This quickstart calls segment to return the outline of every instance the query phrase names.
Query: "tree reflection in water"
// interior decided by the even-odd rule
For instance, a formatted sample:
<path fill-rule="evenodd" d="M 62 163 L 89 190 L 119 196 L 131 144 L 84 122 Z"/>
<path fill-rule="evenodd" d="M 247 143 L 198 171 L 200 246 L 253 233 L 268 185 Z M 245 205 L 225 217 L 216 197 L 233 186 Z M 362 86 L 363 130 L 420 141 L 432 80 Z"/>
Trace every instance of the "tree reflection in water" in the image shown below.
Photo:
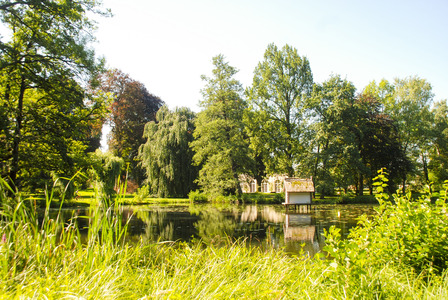
<path fill-rule="evenodd" d="M 223 240 L 227 240 L 228 237 L 232 238 L 234 235 L 235 229 L 237 225 L 233 219 L 231 214 L 224 214 L 219 210 L 215 207 L 209 207 L 205 209 L 202 209 L 200 213 L 200 218 L 194 225 L 198 232 L 199 238 L 206 242 L 219 242 Z"/>
<path fill-rule="evenodd" d="M 126 222 L 128 217 L 130 218 L 127 236 L 128 241 L 150 243 L 160 241 L 190 241 L 199 239 L 209 243 L 216 243 L 230 240 L 245 239 L 248 244 L 264 248 L 284 249 L 288 253 L 299 253 L 303 250 L 311 255 L 321 250 L 325 242 L 323 231 L 333 225 L 341 229 L 341 234 L 344 238 L 351 228 L 356 225 L 358 217 L 362 214 L 373 214 L 373 205 L 346 205 L 342 206 L 328 205 L 315 205 L 308 213 L 294 214 L 286 214 L 283 205 L 246 205 L 248 206 L 199 204 L 197 205 L 181 205 L 137 206 L 123 207 L 115 213 L 120 214 L 122 222 Z M 89 226 L 93 211 L 77 209 L 73 211 L 66 210 L 66 220 L 76 215 L 87 215 L 91 218 L 81 218 L 77 221 L 83 224 L 81 228 Z"/>

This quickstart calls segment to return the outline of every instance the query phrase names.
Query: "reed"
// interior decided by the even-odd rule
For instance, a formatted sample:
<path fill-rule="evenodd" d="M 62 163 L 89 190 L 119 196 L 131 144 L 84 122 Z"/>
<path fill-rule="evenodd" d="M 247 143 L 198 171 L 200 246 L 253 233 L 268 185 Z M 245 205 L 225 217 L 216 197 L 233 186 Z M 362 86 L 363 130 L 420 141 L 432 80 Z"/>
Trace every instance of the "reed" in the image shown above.
<path fill-rule="evenodd" d="M 428 278 L 420 277 L 410 270 L 395 268 L 391 265 L 365 265 L 362 273 L 357 273 L 350 269 L 335 268 L 331 261 L 321 257 L 291 256 L 274 249 L 249 248 L 243 241 L 232 242 L 228 241 L 224 244 L 197 242 L 192 244 L 180 243 L 149 243 L 127 244 L 125 237 L 128 221 L 122 218 L 117 203 L 110 207 L 98 205 L 91 208 L 88 228 L 80 228 L 76 214 L 68 222 L 62 222 L 58 216 L 50 217 L 51 192 L 46 200 L 47 206 L 44 210 L 37 209 L 32 200 L 23 198 L 19 193 L 9 196 L 13 190 L 1 179 L 0 184 L 1 215 L 0 268 L 0 299 L 341 299 L 360 298 L 371 299 L 394 298 L 417 299 L 442 299 L 448 296 L 448 278 L 446 273 Z"/>

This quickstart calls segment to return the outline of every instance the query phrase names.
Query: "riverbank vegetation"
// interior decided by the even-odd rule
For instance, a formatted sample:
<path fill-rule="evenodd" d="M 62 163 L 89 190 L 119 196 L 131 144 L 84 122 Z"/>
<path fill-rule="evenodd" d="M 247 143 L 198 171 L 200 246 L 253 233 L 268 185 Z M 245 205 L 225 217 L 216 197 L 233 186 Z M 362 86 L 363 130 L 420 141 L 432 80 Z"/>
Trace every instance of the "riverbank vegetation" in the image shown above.
<path fill-rule="evenodd" d="M 48 196 L 46 210 L 36 210 L 33 201 L 22 197 L 20 193 L 15 193 L 2 179 L 0 193 L 2 204 L 0 254 L 0 294 L 3 299 L 18 298 L 103 298 L 151 299 L 155 298 L 210 299 L 234 298 L 257 299 L 345 299 L 350 298 L 381 299 L 385 298 L 442 299 L 448 296 L 447 264 L 448 260 L 448 223 L 446 197 L 447 186 L 435 204 L 431 204 L 429 193 L 416 201 L 405 195 L 393 195 L 393 202 L 387 193 L 380 192 L 377 197 L 380 204 L 375 215 L 370 218 L 363 218 L 359 227 L 353 230 L 347 240 L 341 240 L 337 230 L 332 228 L 326 235 L 327 244 L 325 253 L 311 257 L 305 255 L 291 256 L 268 245 L 261 247 L 248 247 L 243 240 L 235 242 L 223 239 L 190 243 L 170 242 L 161 243 L 147 242 L 128 243 L 126 237 L 128 220 L 120 214 L 118 206 L 92 206 L 87 229 L 80 226 L 75 213 L 68 222 L 61 222 L 58 215 L 50 218 L 49 207 L 52 199 Z M 379 189 L 386 189 L 388 179 L 381 173 L 377 185 Z"/>

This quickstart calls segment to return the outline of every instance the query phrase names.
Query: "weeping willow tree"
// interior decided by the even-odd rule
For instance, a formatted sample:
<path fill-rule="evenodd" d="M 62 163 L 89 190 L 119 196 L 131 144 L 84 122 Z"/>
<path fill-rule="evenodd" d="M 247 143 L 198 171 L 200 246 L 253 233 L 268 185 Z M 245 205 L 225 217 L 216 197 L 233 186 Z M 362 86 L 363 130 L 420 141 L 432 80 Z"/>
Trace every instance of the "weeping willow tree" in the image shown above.
<path fill-rule="evenodd" d="M 173 111 L 170 111 L 167 106 L 163 106 L 158 112 L 156 116 L 156 121 L 148 122 L 145 127 L 144 136 L 148 141 L 139 148 L 139 156 L 142 167 L 146 170 L 147 181 L 152 193 L 162 197 L 186 197 L 190 191 L 196 188 L 194 181 L 197 177 L 198 171 L 196 167 L 192 166 L 193 151 L 190 149 L 189 144 L 193 139 L 194 123 L 195 114 L 187 108 L 177 108 Z"/>

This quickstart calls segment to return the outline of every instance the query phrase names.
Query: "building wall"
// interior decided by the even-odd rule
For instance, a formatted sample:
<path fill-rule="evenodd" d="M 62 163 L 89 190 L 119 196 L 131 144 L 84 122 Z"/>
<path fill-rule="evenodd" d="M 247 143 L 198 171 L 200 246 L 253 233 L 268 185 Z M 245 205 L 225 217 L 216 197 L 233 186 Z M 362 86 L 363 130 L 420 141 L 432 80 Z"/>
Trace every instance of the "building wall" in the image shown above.
<path fill-rule="evenodd" d="M 258 191 L 265 193 L 280 193 L 284 192 L 284 180 L 289 176 L 283 175 L 272 175 L 267 177 L 263 179 L 261 183 L 258 183 L 256 179 L 248 175 L 240 175 L 239 177 L 241 188 L 244 193 L 254 193 Z"/>
<path fill-rule="evenodd" d="M 285 203 L 296 204 L 311 204 L 312 198 L 311 193 L 303 193 L 291 192 L 287 192 L 285 196 Z"/>

